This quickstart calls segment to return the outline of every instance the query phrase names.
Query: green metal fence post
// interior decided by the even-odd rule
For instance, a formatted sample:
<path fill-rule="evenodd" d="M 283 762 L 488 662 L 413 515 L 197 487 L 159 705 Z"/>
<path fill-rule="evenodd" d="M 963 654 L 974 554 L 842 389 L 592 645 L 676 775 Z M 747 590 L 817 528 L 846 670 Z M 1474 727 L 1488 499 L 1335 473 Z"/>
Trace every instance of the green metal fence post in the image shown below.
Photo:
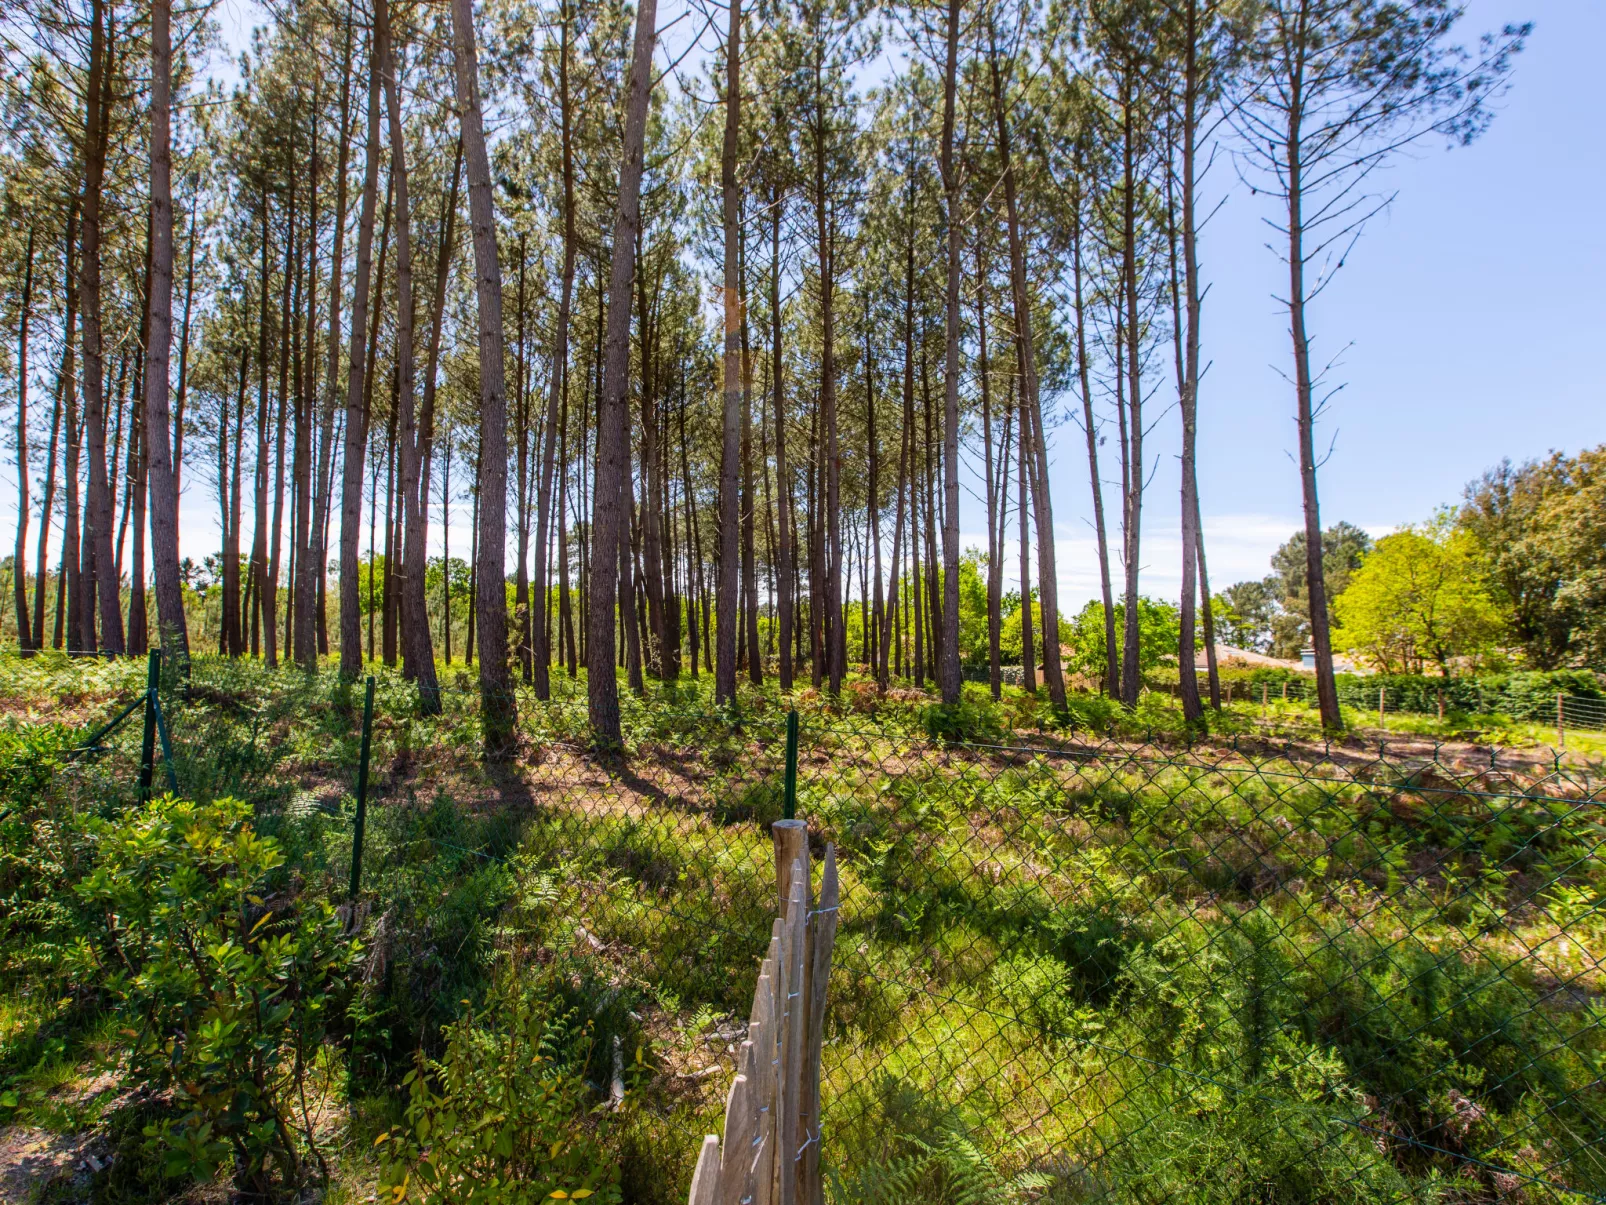
<path fill-rule="evenodd" d="M 370 754 L 375 680 L 373 676 L 368 676 L 366 683 L 363 723 L 356 793 L 356 810 L 354 823 L 349 898 L 354 905 L 360 889 L 363 847 L 366 819 L 366 802 Z"/>
<path fill-rule="evenodd" d="M 171 741 L 164 714 L 161 708 L 158 694 L 155 700 L 155 717 L 164 763 L 164 768 L 170 792 L 175 795 L 179 794 Z"/>
<path fill-rule="evenodd" d="M 144 702 L 144 722 L 141 758 L 139 773 L 139 799 L 143 803 L 151 798 L 156 732 L 156 699 L 160 678 L 160 648 L 152 648 L 148 658 L 147 683 Z"/>
<path fill-rule="evenodd" d="M 793 708 L 787 715 L 783 812 L 783 819 L 790 820 L 795 819 L 797 775 L 799 720 L 797 712 Z"/>

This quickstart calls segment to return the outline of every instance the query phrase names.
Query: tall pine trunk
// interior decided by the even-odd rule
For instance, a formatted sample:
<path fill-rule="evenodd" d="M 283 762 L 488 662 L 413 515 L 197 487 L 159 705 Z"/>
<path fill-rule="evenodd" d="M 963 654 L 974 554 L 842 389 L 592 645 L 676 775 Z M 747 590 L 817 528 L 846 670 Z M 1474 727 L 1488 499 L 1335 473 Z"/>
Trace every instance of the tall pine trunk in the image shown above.
<path fill-rule="evenodd" d="M 420 496 L 423 446 L 415 406 L 416 380 L 413 329 L 415 311 L 412 289 L 411 212 L 405 138 L 388 0 L 375 0 L 375 29 L 388 117 L 395 214 L 396 264 L 396 318 L 395 349 L 404 535 L 401 617 L 405 664 L 418 689 L 420 708 L 424 715 L 438 714 L 441 707 L 425 593 L 427 521 L 424 496 Z"/>
<path fill-rule="evenodd" d="M 737 673 L 737 619 L 739 576 L 738 462 L 742 391 L 739 235 L 740 202 L 737 178 L 737 159 L 740 124 L 740 60 L 741 0 L 728 0 L 729 25 L 726 42 L 726 77 L 725 122 L 721 158 L 723 245 L 723 400 L 720 453 L 719 500 L 719 550 L 717 563 L 715 701 L 734 699 Z"/>
<path fill-rule="evenodd" d="M 29 517 L 29 466 L 27 423 L 29 326 L 31 314 L 35 235 L 30 227 L 27 243 L 25 272 L 18 319 L 18 392 L 17 415 L 18 507 L 12 575 L 19 649 L 26 653 L 37 647 L 36 625 L 30 623 L 26 570 L 26 560 Z M 42 578 L 35 588 L 42 591 Z M 44 525 L 48 531 L 48 515 Z M 156 0 L 158 7 L 163 0 Z"/>
<path fill-rule="evenodd" d="M 1077 331 L 1077 369 L 1083 409 L 1083 425 L 1086 438 L 1104 619 L 1105 662 L 1102 686 L 1111 699 L 1119 696 L 1118 667 L 1116 657 L 1115 619 L 1106 523 L 1098 456 L 1098 435 L 1093 409 L 1086 335 L 1086 317 L 1083 287 L 1083 263 L 1081 253 L 1082 223 L 1081 197 L 1079 188 L 1072 188 L 1073 240 L 1072 253 L 1074 309 Z"/>
<path fill-rule="evenodd" d="M 360 207 L 356 275 L 353 298 L 346 395 L 340 543 L 340 673 L 343 679 L 354 680 L 362 671 L 359 545 L 361 530 L 362 489 L 369 420 L 364 404 L 367 364 L 364 343 L 367 337 L 372 270 L 372 252 L 380 147 L 380 86 L 381 68 L 376 38 L 370 44 L 364 180 Z"/>
<path fill-rule="evenodd" d="M 1123 185 L 1122 218 L 1122 277 L 1125 308 L 1125 362 L 1127 397 L 1129 468 L 1125 497 L 1125 573 L 1123 649 L 1121 699 L 1129 708 L 1136 705 L 1141 684 L 1139 592 L 1142 499 L 1144 484 L 1142 393 L 1140 347 L 1141 331 L 1138 296 L 1136 240 L 1138 236 L 1136 158 L 1138 129 L 1137 66 L 1128 61 L 1121 85 Z"/>
<path fill-rule="evenodd" d="M 616 602 L 628 609 L 633 600 L 618 598 L 618 567 L 622 544 L 628 535 L 629 461 L 627 401 L 635 247 L 640 230 L 640 188 L 653 53 L 656 37 L 656 0 L 642 0 L 638 8 L 627 88 L 622 160 L 613 234 L 612 257 L 607 303 L 604 372 L 598 402 L 588 620 L 588 705 L 593 737 L 600 746 L 617 748 L 622 742 L 614 662 Z M 454 4 L 466 7 L 470 0 L 454 0 Z"/>
<path fill-rule="evenodd" d="M 272 515 L 266 565 L 266 587 L 264 591 L 265 645 L 267 665 L 272 669 L 277 666 L 277 608 L 283 528 L 285 458 L 290 379 L 289 374 L 292 337 L 296 313 L 291 299 L 295 285 L 297 249 L 295 146 L 293 124 L 290 145 L 292 165 L 287 183 L 288 203 L 287 208 L 284 267 L 279 328 L 279 373 L 274 457 L 275 461 Z"/>
<path fill-rule="evenodd" d="M 535 666 L 535 687 L 538 698 L 550 697 L 549 666 L 552 660 L 547 636 L 550 591 L 548 582 L 547 545 L 552 516 L 555 455 L 560 434 L 559 409 L 567 387 L 568 348 L 577 248 L 572 113 L 569 79 L 571 20 L 568 0 L 560 4 L 559 105 L 563 195 L 563 263 L 553 347 L 550 389 L 543 433 L 542 462 L 538 488 L 535 580 L 536 610 L 533 617 L 536 631 Z M 567 625 L 567 564 L 560 569 L 561 586 L 560 621 Z M 559 514 L 560 556 L 564 556 L 563 519 Z M 557 504 L 561 512 L 562 497 Z"/>
<path fill-rule="evenodd" d="M 57 477 L 57 464 L 64 399 L 65 381 L 59 374 L 54 393 L 50 436 L 47 447 L 45 483 L 40 505 L 40 533 L 37 552 L 32 618 L 33 648 L 44 648 L 44 632 L 48 552 L 51 518 L 54 512 Z M 68 332 L 63 349 L 63 370 L 71 352 L 71 322 L 65 328 Z M 59 647 L 59 629 L 52 641 L 52 647 Z M 63 585 L 58 577 L 57 596 L 61 598 Z M 71 236 L 69 232 L 67 251 L 70 259 Z M 68 297 L 72 296 L 70 287 L 65 290 Z"/>
<path fill-rule="evenodd" d="M 316 573 L 311 553 L 313 542 L 313 446 L 315 422 L 317 277 L 318 259 L 318 178 L 320 167 L 318 144 L 318 120 L 321 109 L 321 88 L 315 86 L 311 135 L 306 251 L 305 326 L 296 389 L 294 468 L 294 518 L 292 534 L 293 574 L 288 597 L 289 611 L 286 654 L 299 665 L 309 666 L 314 653 L 314 606 Z"/>
<path fill-rule="evenodd" d="M 1002 676 L 1000 641 L 1001 635 L 1002 562 L 999 523 L 1002 511 L 998 501 L 994 469 L 991 388 L 987 344 L 987 278 L 984 237 L 979 235 L 976 246 L 978 367 L 982 412 L 985 505 L 987 514 L 987 568 L 986 591 L 989 683 L 991 696 L 996 701 L 1001 698 Z"/>
<path fill-rule="evenodd" d="M 320 433 L 317 470 L 314 488 L 312 529 L 306 561 L 313 571 L 299 581 L 297 654 L 304 669 L 312 670 L 322 649 L 324 614 L 324 587 L 327 569 L 327 519 L 331 509 L 333 458 L 341 347 L 341 313 L 350 139 L 350 89 L 352 54 L 352 15 L 348 8 L 345 31 L 336 171 L 336 195 L 329 281 L 328 361 L 319 426 Z M 360 535 L 360 497 L 363 473 L 361 464 L 356 471 L 357 514 L 353 516 L 353 558 Z M 354 677 L 362 663 L 360 646 L 349 664 L 342 647 L 342 672 Z M 361 607 L 355 581 L 351 587 L 357 615 L 356 638 L 360 640 Z M 352 342 L 354 356 L 360 327 L 354 323 Z M 341 553 L 344 559 L 344 528 Z"/>
<path fill-rule="evenodd" d="M 475 608 L 478 628 L 479 678 L 485 756 L 493 761 L 512 754 L 517 713 L 507 661 L 508 648 L 505 580 L 507 458 L 502 293 L 490 170 L 483 126 L 472 0 L 452 0 L 455 70 L 462 142 L 466 165 L 471 229 L 474 248 L 479 337 L 481 451 L 479 456 Z"/>
<path fill-rule="evenodd" d="M 787 460 L 787 428 L 783 349 L 783 327 L 780 309 L 780 231 L 785 195 L 772 188 L 770 199 L 771 221 L 770 317 L 771 323 L 771 366 L 773 394 L 777 491 L 780 509 L 778 526 L 777 609 L 780 690 L 790 692 L 793 685 L 792 637 L 794 624 L 794 602 L 793 577 L 795 560 L 792 475 Z"/>
<path fill-rule="evenodd" d="M 1201 301 L 1196 240 L 1195 182 L 1199 87 L 1197 53 L 1197 0 L 1185 0 L 1183 11 L 1184 66 L 1181 123 L 1181 199 L 1185 338 L 1179 361 L 1179 396 L 1182 424 L 1181 491 L 1182 582 L 1179 617 L 1179 681 L 1185 719 L 1196 722 L 1203 715 L 1195 667 L 1198 559 L 1202 544 L 1196 466 Z M 1173 305 L 1178 292 L 1175 280 L 1175 237 L 1172 241 Z"/>
<path fill-rule="evenodd" d="M 945 307 L 945 344 L 943 454 L 943 576 L 942 635 L 938 673 L 941 696 L 946 704 L 958 703 L 962 684 L 959 643 L 959 484 L 958 473 L 960 299 L 961 264 L 960 175 L 954 154 L 956 114 L 956 82 L 961 0 L 950 0 L 948 5 L 941 160 L 941 172 L 946 196 L 947 280 Z"/>
<path fill-rule="evenodd" d="M 76 458 L 76 345 L 77 294 L 74 255 L 77 239 L 78 198 L 69 202 L 63 246 L 63 341 L 56 385 L 56 399 L 42 508 L 34 614 L 38 644 L 43 648 L 44 586 L 46 576 L 48 539 L 55 498 L 58 435 L 66 447 L 63 553 L 58 572 L 51 645 L 55 650 L 72 641 L 67 602 L 77 594 L 75 537 L 77 517 Z M 62 423 L 67 427 L 64 434 L 59 431 Z"/>
<path fill-rule="evenodd" d="M 1313 378 L 1310 363 L 1306 316 L 1303 173 L 1304 169 L 1303 140 L 1304 102 L 1297 73 L 1293 78 L 1294 88 L 1288 100 L 1288 119 L 1285 145 L 1290 286 L 1288 301 L 1295 365 L 1300 477 L 1306 541 L 1306 573 L 1310 627 L 1319 707 L 1323 729 L 1337 733 L 1344 728 L 1334 677 L 1316 474 L 1317 466 L 1314 444 Z"/>
<path fill-rule="evenodd" d="M 94 576 L 84 587 L 98 597 L 99 635 L 95 631 L 95 614 L 88 607 L 80 614 L 86 651 L 102 650 L 111 657 L 124 651 L 120 595 L 112 542 L 114 511 L 106 445 L 107 412 L 105 395 L 104 344 L 101 280 L 102 200 L 108 149 L 113 76 L 114 18 L 108 17 L 104 0 L 92 0 L 90 66 L 86 92 L 85 177 L 82 208 L 80 275 L 84 356 L 83 373 L 85 440 L 88 459 L 88 491 L 84 528 L 86 547 L 80 552 Z"/>
<path fill-rule="evenodd" d="M 1011 265 L 1011 287 L 1018 335 L 1021 370 L 1020 409 L 1021 446 L 1036 458 L 1030 476 L 1037 529 L 1039 593 L 1045 682 L 1054 705 L 1065 707 L 1066 692 L 1059 641 L 1057 594 L 1057 564 L 1046 440 L 1043 429 L 1039 383 L 1016 183 L 1013 169 L 1008 112 L 995 43 L 990 40 L 989 66 L 1003 171 Z"/>

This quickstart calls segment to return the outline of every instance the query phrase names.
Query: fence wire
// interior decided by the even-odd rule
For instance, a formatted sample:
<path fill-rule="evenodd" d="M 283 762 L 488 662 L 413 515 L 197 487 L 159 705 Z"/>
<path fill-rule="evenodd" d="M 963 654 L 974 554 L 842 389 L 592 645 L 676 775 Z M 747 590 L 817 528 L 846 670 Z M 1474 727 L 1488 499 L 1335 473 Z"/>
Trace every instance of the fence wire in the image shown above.
<path fill-rule="evenodd" d="M 1606 699 L 1545 692 L 1512 692 L 1484 687 L 1475 679 L 1449 679 L 1441 686 L 1425 680 L 1404 687 L 1398 683 L 1374 683 L 1363 680 L 1341 680 L 1336 687 L 1340 703 L 1366 713 L 1377 713 L 1385 726 L 1389 715 L 1404 713 L 1444 717 L 1455 712 L 1509 716 L 1511 720 L 1553 726 L 1561 731 L 1606 732 Z M 1223 682 L 1224 702 L 1261 705 L 1294 703 L 1316 705 L 1316 688 L 1313 679 L 1280 675 L 1262 680 L 1246 679 Z"/>
<path fill-rule="evenodd" d="M 934 738 L 914 708 L 893 717 L 835 713 L 814 702 L 802 714 L 796 802 L 816 854 L 835 844 L 843 888 L 822 1075 L 822 1159 L 830 1201 L 1606 1201 L 1606 788 L 1596 767 L 1551 756 L 1250 742 L 1189 746 L 1045 732 L 972 741 Z M 775 907 L 771 823 L 783 814 L 786 714 L 777 703 L 733 713 L 624 697 L 626 749 L 604 756 L 590 749 L 583 699 L 565 682 L 551 703 L 518 691 L 521 740 L 516 760 L 488 772 L 477 760 L 477 693 L 465 676 L 443 683 L 444 720 L 428 741 L 408 684 L 380 683 L 364 894 L 375 1005 L 364 1030 L 369 1062 L 397 1066 L 417 1044 L 476 944 L 490 951 L 520 932 L 539 957 L 576 956 L 596 968 L 599 1049 L 650 1048 L 631 1083 L 638 1107 L 685 1141 L 655 1164 L 683 1197 L 700 1134 L 716 1129 Z M 253 693 L 199 661 L 186 688 L 210 720 L 173 710 L 176 769 L 186 794 L 276 778 L 294 717 L 315 730 L 282 797 L 348 817 L 358 737 L 329 682 Z M 225 723 L 247 728 L 251 740 L 225 764 L 210 745 Z"/>

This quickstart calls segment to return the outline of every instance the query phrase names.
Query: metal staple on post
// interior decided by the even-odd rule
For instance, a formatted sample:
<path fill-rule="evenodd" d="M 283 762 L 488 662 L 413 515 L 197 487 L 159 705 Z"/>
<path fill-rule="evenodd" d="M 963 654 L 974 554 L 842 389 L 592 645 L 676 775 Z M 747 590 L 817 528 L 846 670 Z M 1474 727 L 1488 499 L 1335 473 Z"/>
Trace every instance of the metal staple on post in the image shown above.
<path fill-rule="evenodd" d="M 788 711 L 786 733 L 783 811 L 783 819 L 790 820 L 795 818 L 799 723 L 798 715 L 795 709 Z"/>
<path fill-rule="evenodd" d="M 139 772 L 139 802 L 146 802 L 151 798 L 156 732 L 156 699 L 160 676 L 160 648 L 152 648 L 148 657 L 147 682 L 144 700 L 144 722 L 141 757 Z"/>
<path fill-rule="evenodd" d="M 354 821 L 349 897 L 350 902 L 355 905 L 360 889 L 363 847 L 366 819 L 366 802 L 370 753 L 375 679 L 370 675 L 366 680 L 364 711 L 356 794 L 356 809 Z"/>

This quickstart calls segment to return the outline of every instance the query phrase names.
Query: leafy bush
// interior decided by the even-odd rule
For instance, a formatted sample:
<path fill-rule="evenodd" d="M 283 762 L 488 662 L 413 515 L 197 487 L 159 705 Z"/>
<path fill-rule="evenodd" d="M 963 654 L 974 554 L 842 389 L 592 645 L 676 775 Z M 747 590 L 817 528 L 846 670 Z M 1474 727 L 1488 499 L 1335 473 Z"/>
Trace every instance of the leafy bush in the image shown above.
<path fill-rule="evenodd" d="M 1007 730 L 997 709 L 988 702 L 982 702 L 968 695 L 962 695 L 959 701 L 953 704 L 939 703 L 927 706 L 921 714 L 927 736 L 934 741 L 953 744 L 971 743 L 980 744 L 998 743 L 1007 738 Z"/>
<path fill-rule="evenodd" d="M 285 859 L 276 841 L 253 832 L 247 805 L 231 798 L 198 805 L 168 797 L 90 829 L 99 854 L 96 866 L 77 886 L 77 894 L 108 919 L 93 955 L 133 1037 L 129 1071 L 154 1090 L 168 1092 L 180 1116 L 146 1130 L 167 1146 L 167 1171 L 207 1179 L 230 1162 L 238 1189 L 260 1196 L 303 1188 L 311 1159 L 328 1180 L 317 1132 L 308 1110 L 309 1080 L 326 1061 L 322 1047 L 332 1018 L 338 1016 L 357 948 L 327 903 L 310 901 L 271 886 Z"/>
<path fill-rule="evenodd" d="M 58 971 L 76 930 L 71 899 L 64 899 L 58 885 L 71 876 L 83 840 L 80 830 L 60 813 L 52 787 L 76 734 L 63 725 L 30 725 L 0 729 L 0 971 L 11 973 L 28 970 L 37 975 Z"/>
<path fill-rule="evenodd" d="M 528 1205 L 553 1200 L 587 1200 L 599 1205 L 620 1203 L 619 1170 L 605 1152 L 609 1116 L 605 1106 L 594 1104 L 582 1073 L 590 1057 L 591 1028 L 555 1006 L 540 976 L 533 982 L 511 973 L 499 978 L 482 1014 L 467 1013 L 447 1028 L 445 1054 L 438 1063 L 419 1054 L 416 1067 L 403 1079 L 409 1090 L 405 1125 L 394 1127 L 377 1141 L 385 1149 L 379 1184 L 394 1205 L 409 1200 L 425 1205 L 472 1201 L 480 1205 Z"/>

